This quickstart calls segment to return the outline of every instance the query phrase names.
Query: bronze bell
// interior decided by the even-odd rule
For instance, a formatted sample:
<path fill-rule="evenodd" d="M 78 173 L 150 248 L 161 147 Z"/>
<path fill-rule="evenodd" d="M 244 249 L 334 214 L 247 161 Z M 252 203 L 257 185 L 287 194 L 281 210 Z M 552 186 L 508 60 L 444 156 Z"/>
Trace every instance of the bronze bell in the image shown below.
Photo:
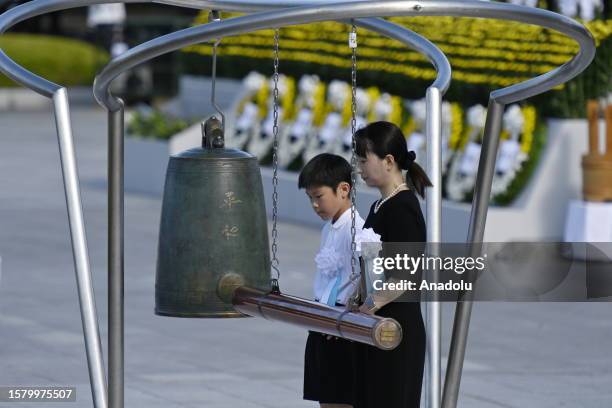
<path fill-rule="evenodd" d="M 268 234 L 262 183 L 259 167 L 255 157 L 241 150 L 224 148 L 223 127 L 220 121 L 213 117 L 203 124 L 203 148 L 193 148 L 170 157 L 167 169 L 160 226 L 155 292 L 155 313 L 159 315 L 182 317 L 240 317 L 245 315 L 233 309 L 231 296 L 235 288 L 243 285 L 270 291 L 270 267 Z"/>

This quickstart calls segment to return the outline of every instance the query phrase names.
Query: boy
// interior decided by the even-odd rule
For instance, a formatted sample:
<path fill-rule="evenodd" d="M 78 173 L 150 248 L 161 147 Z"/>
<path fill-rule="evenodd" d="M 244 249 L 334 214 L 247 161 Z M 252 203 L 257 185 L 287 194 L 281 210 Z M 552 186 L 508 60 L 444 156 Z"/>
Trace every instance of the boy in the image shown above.
<path fill-rule="evenodd" d="M 314 210 L 322 219 L 327 221 L 322 230 L 320 250 L 315 259 L 317 267 L 314 283 L 314 297 L 316 301 L 333 306 L 344 306 L 359 283 L 359 279 L 351 280 L 351 203 L 350 194 L 352 186 L 351 179 L 351 166 L 343 157 L 326 153 L 316 156 L 305 165 L 299 176 L 298 185 L 300 189 L 304 188 Z M 304 399 L 308 400 L 319 401 L 321 408 L 344 408 L 352 406 L 354 397 L 352 374 L 352 343 L 346 340 L 314 332 L 309 332 L 305 353 L 304 390 Z M 362 229 L 364 221 L 355 210 L 355 226 L 357 233 Z M 356 263 L 356 273 L 359 273 L 359 263 Z"/>

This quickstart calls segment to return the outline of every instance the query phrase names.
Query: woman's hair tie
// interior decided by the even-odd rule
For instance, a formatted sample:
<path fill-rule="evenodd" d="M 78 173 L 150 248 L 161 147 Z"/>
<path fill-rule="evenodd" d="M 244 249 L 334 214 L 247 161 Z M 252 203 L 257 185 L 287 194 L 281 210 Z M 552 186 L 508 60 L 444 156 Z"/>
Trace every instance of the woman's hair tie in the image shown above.
<path fill-rule="evenodd" d="M 412 164 L 416 159 L 416 154 L 413 150 L 407 152 L 406 158 L 401 169 L 408 170 Z"/>

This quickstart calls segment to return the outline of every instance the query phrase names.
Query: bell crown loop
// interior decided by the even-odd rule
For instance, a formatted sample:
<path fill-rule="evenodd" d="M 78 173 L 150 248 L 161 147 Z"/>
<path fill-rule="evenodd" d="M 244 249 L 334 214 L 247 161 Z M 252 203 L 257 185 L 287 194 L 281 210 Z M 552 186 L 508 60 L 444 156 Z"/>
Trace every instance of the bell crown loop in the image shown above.
<path fill-rule="evenodd" d="M 202 124 L 202 148 L 207 149 L 220 148 L 224 148 L 225 145 L 224 140 L 224 130 L 222 122 L 218 120 L 215 116 L 212 116 Z"/>

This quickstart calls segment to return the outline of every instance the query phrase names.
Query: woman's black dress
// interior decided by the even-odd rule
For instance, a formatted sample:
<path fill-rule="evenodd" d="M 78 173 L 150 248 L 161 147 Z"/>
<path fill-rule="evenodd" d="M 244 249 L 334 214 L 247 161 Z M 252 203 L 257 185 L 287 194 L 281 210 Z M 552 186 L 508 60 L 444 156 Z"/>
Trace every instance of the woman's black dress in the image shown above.
<path fill-rule="evenodd" d="M 418 408 L 420 404 L 426 345 L 425 330 L 419 302 L 391 302 L 375 313 L 379 316 L 395 318 L 402 325 L 403 337 L 399 346 L 391 351 L 385 351 L 359 343 L 354 343 L 354 359 L 356 399 L 354 403 L 354 408 Z M 380 235 L 383 242 L 424 242 L 426 238 L 425 221 L 417 198 L 412 190 L 404 190 L 389 199 L 374 213 L 374 204 L 370 209 L 364 228 L 371 228 Z"/>

